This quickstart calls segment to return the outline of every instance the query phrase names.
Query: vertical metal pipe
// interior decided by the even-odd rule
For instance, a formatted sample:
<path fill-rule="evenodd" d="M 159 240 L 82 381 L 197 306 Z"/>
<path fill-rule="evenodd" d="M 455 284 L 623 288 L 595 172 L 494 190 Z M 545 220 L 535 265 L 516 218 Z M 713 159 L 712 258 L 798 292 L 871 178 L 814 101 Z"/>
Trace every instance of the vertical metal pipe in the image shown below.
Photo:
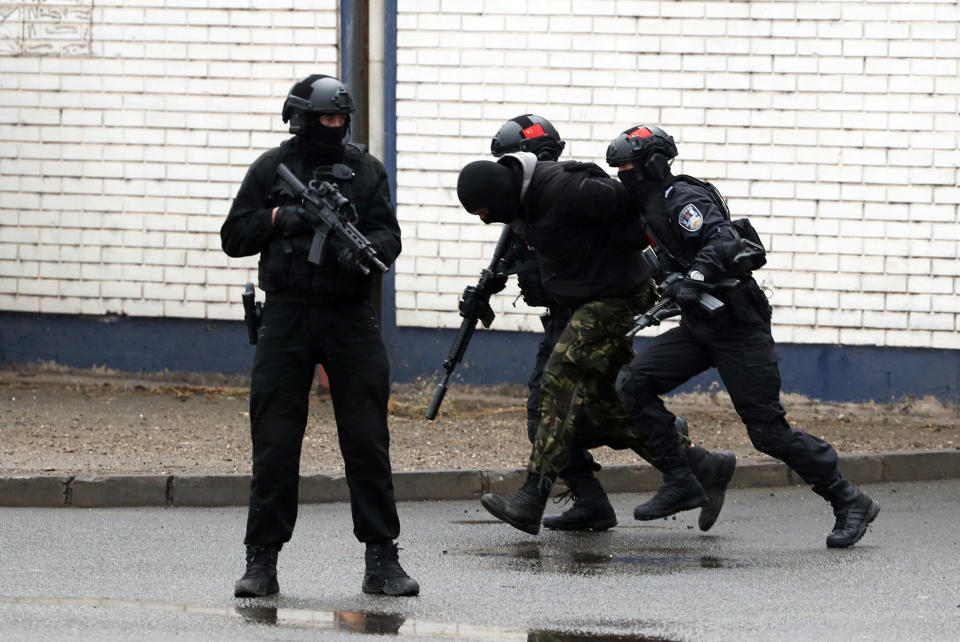
<path fill-rule="evenodd" d="M 385 17 L 385 7 L 384 0 L 368 0 L 367 59 L 368 87 L 367 96 L 367 133 L 369 150 L 375 157 L 383 159 L 385 154 L 384 101 Z"/>

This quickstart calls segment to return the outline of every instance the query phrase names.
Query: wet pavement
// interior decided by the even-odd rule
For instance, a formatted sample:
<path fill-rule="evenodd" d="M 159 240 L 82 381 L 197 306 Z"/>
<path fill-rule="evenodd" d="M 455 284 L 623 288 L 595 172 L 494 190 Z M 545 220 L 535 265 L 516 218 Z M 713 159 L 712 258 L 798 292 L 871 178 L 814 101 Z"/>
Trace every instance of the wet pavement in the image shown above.
<path fill-rule="evenodd" d="M 960 480 L 870 485 L 864 488 L 882 503 L 881 514 L 858 546 L 845 550 L 826 550 L 823 540 L 834 520 L 827 504 L 804 488 L 732 489 L 720 520 L 708 534 L 696 530 L 696 510 L 655 522 L 635 522 L 629 517 L 640 496 L 614 495 L 612 499 L 623 524 L 606 533 L 576 534 L 545 531 L 535 538 L 495 521 L 474 501 L 401 503 L 401 563 L 422 585 L 420 597 L 391 598 L 360 593 L 363 547 L 352 538 L 349 507 L 343 504 L 303 506 L 294 538 L 280 554 L 280 596 L 261 600 L 235 600 L 231 589 L 243 567 L 241 538 L 246 514 L 241 508 L 0 509 L 0 640 L 185 639 L 190 640 L 335 639 L 594 641 L 755 640 L 955 640 L 960 627 Z M 551 504 L 547 513 L 563 510 Z"/>

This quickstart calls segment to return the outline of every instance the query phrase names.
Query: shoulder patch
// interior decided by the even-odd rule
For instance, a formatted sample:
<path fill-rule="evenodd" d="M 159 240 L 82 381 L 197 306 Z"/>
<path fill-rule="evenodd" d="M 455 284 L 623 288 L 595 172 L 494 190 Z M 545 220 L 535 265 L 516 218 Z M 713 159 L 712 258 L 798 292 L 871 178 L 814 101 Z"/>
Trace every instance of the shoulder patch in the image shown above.
<path fill-rule="evenodd" d="M 680 212 L 678 219 L 680 226 L 689 231 L 694 232 L 698 231 L 703 222 L 703 217 L 700 211 L 692 204 L 687 204 Z"/>

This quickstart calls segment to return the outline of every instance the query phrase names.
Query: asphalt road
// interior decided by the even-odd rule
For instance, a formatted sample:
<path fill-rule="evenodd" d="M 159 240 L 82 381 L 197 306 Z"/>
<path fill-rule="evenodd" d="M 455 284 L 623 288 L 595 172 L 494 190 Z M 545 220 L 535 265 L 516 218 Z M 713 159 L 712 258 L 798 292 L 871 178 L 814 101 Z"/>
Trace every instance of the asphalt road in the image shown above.
<path fill-rule="evenodd" d="M 243 566 L 241 540 L 246 512 L 241 508 L 0 509 L 0 640 L 184 639 L 199 640 L 413 639 L 578 640 L 952 640 L 960 638 L 960 480 L 871 485 L 865 489 L 882 503 L 882 512 L 860 544 L 848 550 L 827 550 L 823 541 L 834 520 L 825 502 L 804 488 L 732 490 L 718 524 L 707 535 L 697 531 L 695 510 L 661 522 L 639 523 L 629 517 L 640 496 L 612 496 L 623 524 L 608 533 L 574 535 L 547 531 L 534 538 L 495 521 L 475 501 L 401 503 L 401 562 L 423 587 L 420 597 L 396 599 L 360 593 L 363 547 L 353 539 L 347 504 L 303 506 L 294 540 L 280 553 L 281 596 L 265 600 L 234 600 L 231 589 Z"/>

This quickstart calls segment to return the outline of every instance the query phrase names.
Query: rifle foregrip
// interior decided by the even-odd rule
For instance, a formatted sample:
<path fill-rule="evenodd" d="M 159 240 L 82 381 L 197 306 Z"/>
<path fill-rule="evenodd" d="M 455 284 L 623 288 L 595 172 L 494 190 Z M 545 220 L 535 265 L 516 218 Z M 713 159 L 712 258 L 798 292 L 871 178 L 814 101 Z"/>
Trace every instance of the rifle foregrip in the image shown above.
<path fill-rule="evenodd" d="M 425 417 L 429 420 L 434 420 L 438 413 L 440 405 L 441 405 L 447 390 L 447 385 L 445 381 L 437 384 L 431 403 L 426 412 Z"/>

